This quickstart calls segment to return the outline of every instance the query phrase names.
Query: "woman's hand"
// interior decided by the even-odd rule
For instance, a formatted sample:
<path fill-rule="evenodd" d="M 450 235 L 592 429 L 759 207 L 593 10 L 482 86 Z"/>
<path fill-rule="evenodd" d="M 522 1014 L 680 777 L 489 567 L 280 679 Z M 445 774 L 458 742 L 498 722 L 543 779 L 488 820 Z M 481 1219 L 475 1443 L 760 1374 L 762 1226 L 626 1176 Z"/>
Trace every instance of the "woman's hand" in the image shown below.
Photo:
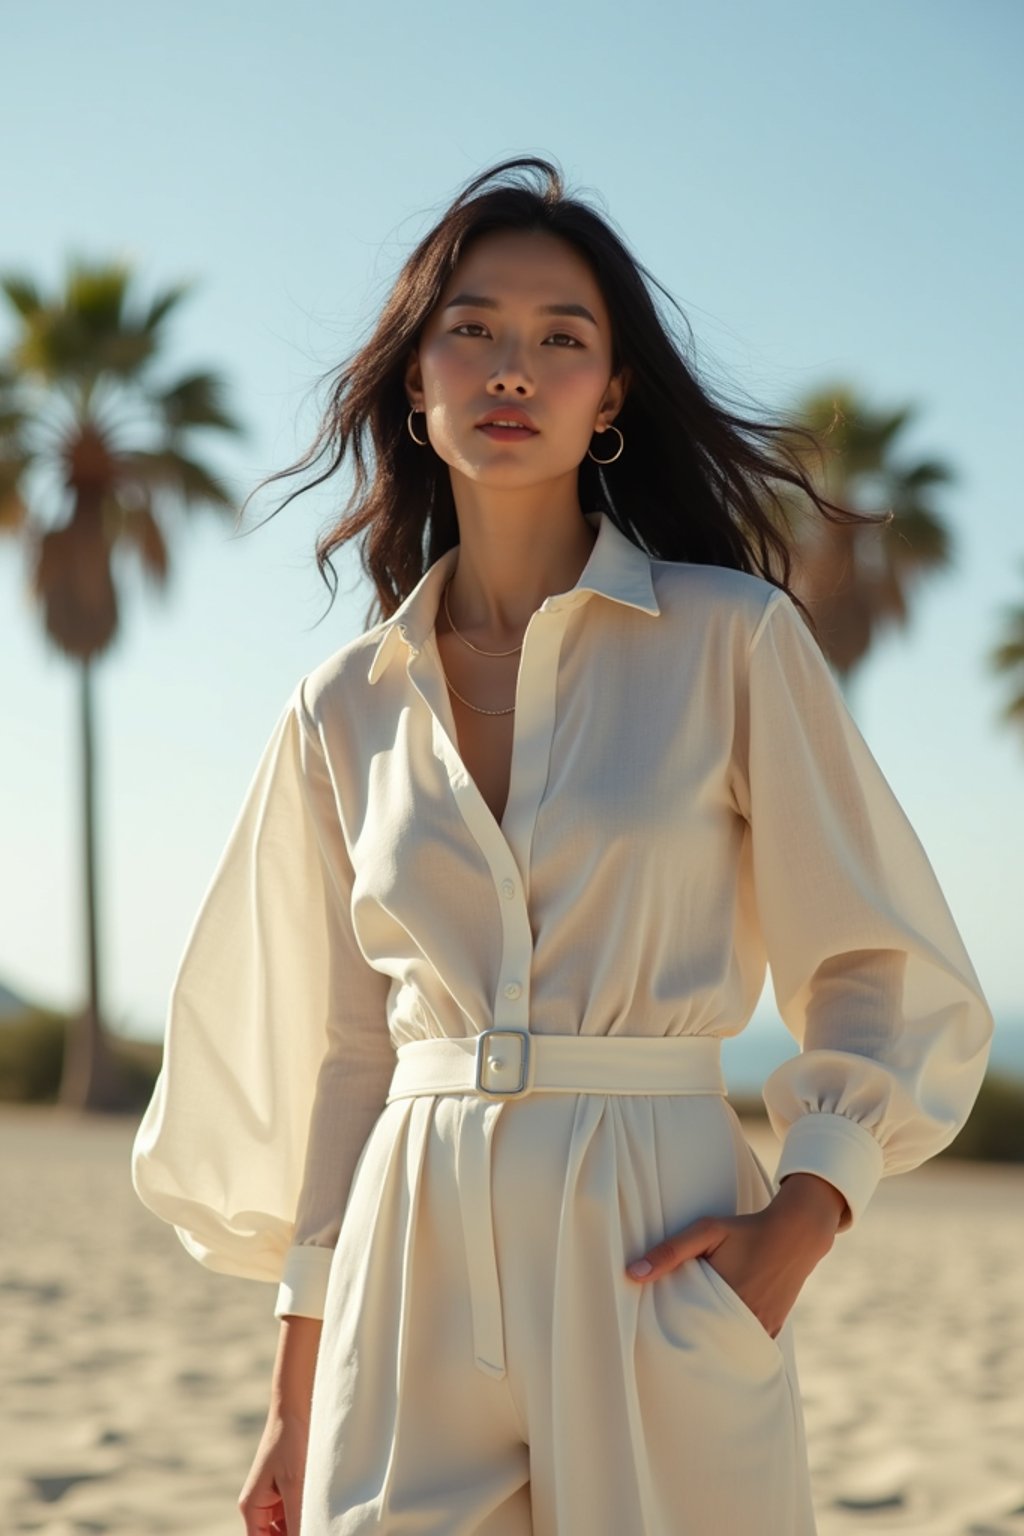
<path fill-rule="evenodd" d="M 297 1414 L 283 1414 L 273 1408 L 268 1416 L 261 1441 L 238 1502 L 245 1524 L 246 1536 L 300 1536 L 300 1515 L 309 1430 L 308 1418 Z"/>
<path fill-rule="evenodd" d="M 237 1503 L 245 1521 L 247 1536 L 300 1536 L 301 1503 L 308 1444 L 313 1388 L 323 1319 L 288 1313 L 282 1318 L 272 1379 L 269 1409 L 261 1443 Z"/>
<path fill-rule="evenodd" d="M 809 1173 L 795 1173 L 784 1179 L 771 1203 L 757 1213 L 727 1217 L 703 1216 L 651 1248 L 644 1257 L 627 1267 L 627 1275 L 647 1285 L 686 1261 L 702 1255 L 755 1314 L 773 1339 L 780 1331 L 809 1273 L 831 1248 L 846 1203 L 839 1191 L 825 1180 Z M 635 1265 L 649 1264 L 648 1273 L 637 1273 Z"/>

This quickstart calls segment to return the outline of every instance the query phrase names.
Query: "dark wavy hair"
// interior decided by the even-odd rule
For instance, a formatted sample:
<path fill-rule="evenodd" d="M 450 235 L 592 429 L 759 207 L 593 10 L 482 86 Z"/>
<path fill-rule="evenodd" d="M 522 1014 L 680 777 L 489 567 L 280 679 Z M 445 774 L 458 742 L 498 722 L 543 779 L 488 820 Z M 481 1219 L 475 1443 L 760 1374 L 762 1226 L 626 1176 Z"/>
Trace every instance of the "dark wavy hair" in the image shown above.
<path fill-rule="evenodd" d="M 389 617 L 428 567 L 460 538 L 448 465 L 431 448 L 415 446 L 405 426 L 409 409 L 404 380 L 406 362 L 458 261 L 478 237 L 495 230 L 546 231 L 571 244 L 587 260 L 601 288 L 611 320 L 613 373 L 628 365 L 629 387 L 615 423 L 622 431 L 627 451 L 604 468 L 585 455 L 578 469 L 578 494 L 583 510 L 604 510 L 623 533 L 655 558 L 726 566 L 757 574 L 786 590 L 815 628 L 806 608 L 789 588 L 792 561 L 786 509 L 772 482 L 785 482 L 803 492 L 820 514 L 836 523 L 888 521 L 892 514 L 866 514 L 828 502 L 808 479 L 794 446 L 798 438 L 823 457 L 822 438 L 791 420 L 756 421 L 731 413 L 699 380 L 651 295 L 656 288 L 686 320 L 674 298 L 640 263 L 604 217 L 567 191 L 558 166 L 543 157 L 505 159 L 470 180 L 405 261 L 368 339 L 353 356 L 327 373 L 331 391 L 313 443 L 297 462 L 267 477 L 247 496 L 239 515 L 261 487 L 329 461 L 323 471 L 288 495 L 274 513 L 337 472 L 351 447 L 355 482 L 343 516 L 317 538 L 317 568 L 335 597 L 338 583 L 330 555 L 359 534 L 362 566 L 377 590 L 366 624 Z"/>

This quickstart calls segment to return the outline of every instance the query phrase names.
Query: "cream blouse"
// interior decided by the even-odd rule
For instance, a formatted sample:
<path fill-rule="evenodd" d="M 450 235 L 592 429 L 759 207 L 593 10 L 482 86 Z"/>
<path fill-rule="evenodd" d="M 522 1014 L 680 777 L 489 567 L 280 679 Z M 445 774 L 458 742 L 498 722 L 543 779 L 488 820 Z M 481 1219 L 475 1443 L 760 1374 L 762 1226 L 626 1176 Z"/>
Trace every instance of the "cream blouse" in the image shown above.
<path fill-rule="evenodd" d="M 546 598 L 530 618 L 521 650 L 508 801 L 499 825 L 463 764 L 433 626 L 457 547 L 436 560 L 391 618 L 347 643 L 296 684 L 273 729 L 189 934 L 169 1002 L 163 1066 L 131 1152 L 135 1190 L 199 1262 L 216 1271 L 279 1283 L 275 1312 L 322 1317 L 328 1271 L 357 1159 L 385 1100 L 397 1044 L 422 1037 L 471 1035 L 494 1024 L 553 1034 L 738 1035 L 750 1019 L 770 965 L 780 1019 L 802 1050 L 771 1072 L 762 1088 L 770 1123 L 783 1143 L 775 1178 L 809 1170 L 840 1189 L 856 1222 L 881 1177 L 912 1169 L 950 1143 L 971 1112 L 987 1063 L 994 1020 L 928 858 L 847 708 L 825 657 L 787 594 L 762 578 L 725 567 L 651 559 L 599 511 L 586 516 L 599 535 L 575 587 Z"/>

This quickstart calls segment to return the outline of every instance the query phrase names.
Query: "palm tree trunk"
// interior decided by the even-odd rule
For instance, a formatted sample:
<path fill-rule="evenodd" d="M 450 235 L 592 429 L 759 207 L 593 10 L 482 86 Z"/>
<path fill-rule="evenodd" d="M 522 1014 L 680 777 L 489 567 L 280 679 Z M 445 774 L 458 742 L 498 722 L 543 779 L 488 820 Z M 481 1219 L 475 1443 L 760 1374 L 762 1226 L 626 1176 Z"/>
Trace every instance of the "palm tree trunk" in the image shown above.
<path fill-rule="evenodd" d="M 95 769 L 92 674 L 90 658 L 80 662 L 80 716 L 83 796 L 82 805 L 83 856 L 88 982 L 88 1002 L 82 1011 L 68 1020 L 59 1102 L 66 1107 L 81 1109 L 112 1109 L 120 1105 L 119 1074 L 102 1021 L 100 993 L 97 886 Z"/>

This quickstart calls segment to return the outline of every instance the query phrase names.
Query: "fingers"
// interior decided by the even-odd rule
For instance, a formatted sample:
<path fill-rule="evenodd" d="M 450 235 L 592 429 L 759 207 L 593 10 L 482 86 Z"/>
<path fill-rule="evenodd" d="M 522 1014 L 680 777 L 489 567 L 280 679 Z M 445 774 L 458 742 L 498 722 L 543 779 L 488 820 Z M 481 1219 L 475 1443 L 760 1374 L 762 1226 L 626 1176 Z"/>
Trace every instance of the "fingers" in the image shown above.
<path fill-rule="evenodd" d="M 284 1525 L 281 1536 L 300 1536 L 300 1521 L 302 1498 L 302 1479 L 286 1479 L 282 1486 L 285 1515 Z M 272 1536 L 280 1536 L 275 1531 Z"/>
<path fill-rule="evenodd" d="M 300 1520 L 302 1496 L 302 1482 L 295 1482 L 285 1488 L 283 1496 L 278 1495 L 275 1489 L 269 1496 L 256 1490 L 247 1496 L 243 1494 L 238 1503 L 245 1522 L 246 1536 L 300 1536 Z M 255 1502 L 262 1497 L 263 1502 Z"/>
<path fill-rule="evenodd" d="M 290 1526 L 285 1524 L 284 1507 L 283 1501 L 273 1491 L 269 1493 L 254 1489 L 242 1494 L 237 1503 L 244 1519 L 246 1536 L 286 1536 L 294 1536 Z"/>
<path fill-rule="evenodd" d="M 300 1536 L 305 1465 L 308 1448 L 308 1423 L 294 1412 L 282 1414 L 275 1409 L 271 1412 L 249 1474 L 238 1500 L 238 1506 L 245 1522 L 247 1536 Z"/>
<path fill-rule="evenodd" d="M 652 1281 L 686 1261 L 706 1252 L 720 1241 L 724 1231 L 724 1221 L 711 1217 L 702 1217 L 648 1249 L 646 1253 L 626 1266 L 626 1273 L 633 1279 L 644 1282 Z"/>
<path fill-rule="evenodd" d="M 238 1499 L 238 1506 L 244 1519 L 246 1536 L 300 1536 L 300 1519 L 302 1484 L 300 1479 L 290 1477 L 286 1474 L 268 1475 L 265 1468 L 264 1473 L 256 1477 L 251 1487 L 247 1485 Z"/>

